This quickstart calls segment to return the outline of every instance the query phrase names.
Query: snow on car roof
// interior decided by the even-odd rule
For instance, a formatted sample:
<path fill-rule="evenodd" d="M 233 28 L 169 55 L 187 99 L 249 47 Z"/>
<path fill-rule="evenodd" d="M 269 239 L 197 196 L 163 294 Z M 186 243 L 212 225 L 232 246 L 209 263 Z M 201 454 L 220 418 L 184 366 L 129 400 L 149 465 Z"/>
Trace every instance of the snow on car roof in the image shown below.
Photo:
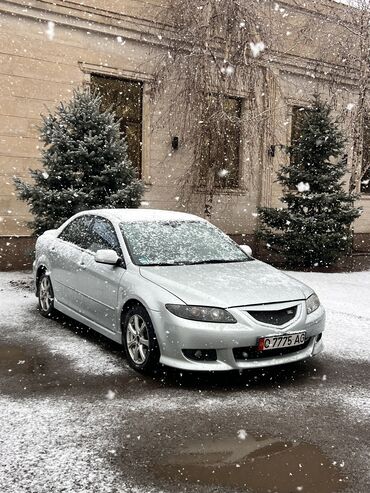
<path fill-rule="evenodd" d="M 83 211 L 83 213 L 96 214 L 101 215 L 112 220 L 117 220 L 121 222 L 142 221 L 192 221 L 196 220 L 201 221 L 205 221 L 205 220 L 195 215 L 181 212 L 155 209 L 97 209 L 95 210 Z"/>

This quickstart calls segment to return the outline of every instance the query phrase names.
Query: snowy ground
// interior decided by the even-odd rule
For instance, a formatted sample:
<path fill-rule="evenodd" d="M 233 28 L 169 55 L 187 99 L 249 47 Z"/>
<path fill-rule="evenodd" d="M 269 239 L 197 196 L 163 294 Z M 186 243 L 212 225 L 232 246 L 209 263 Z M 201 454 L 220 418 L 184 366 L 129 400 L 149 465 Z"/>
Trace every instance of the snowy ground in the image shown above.
<path fill-rule="evenodd" d="M 21 281 L 30 277 L 22 273 L 0 273 L 0 493 L 96 492 L 169 493 L 174 491 L 205 492 L 243 491 L 291 493 L 297 491 L 320 493 L 339 491 L 362 493 L 370 491 L 368 426 L 370 413 L 369 369 L 370 341 L 370 271 L 347 274 L 290 273 L 315 288 L 327 310 L 326 351 L 318 357 L 300 364 L 242 374 L 192 375 L 170 371 L 153 379 L 141 377 L 128 368 L 118 346 L 63 317 L 59 320 L 45 320 L 37 313 L 35 296 Z"/>

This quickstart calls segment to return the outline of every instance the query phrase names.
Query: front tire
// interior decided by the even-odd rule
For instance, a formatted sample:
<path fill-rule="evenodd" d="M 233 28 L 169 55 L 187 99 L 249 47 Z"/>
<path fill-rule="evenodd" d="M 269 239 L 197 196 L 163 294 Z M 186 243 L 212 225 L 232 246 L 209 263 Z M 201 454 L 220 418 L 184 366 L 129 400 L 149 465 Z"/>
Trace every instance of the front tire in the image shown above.
<path fill-rule="evenodd" d="M 124 317 L 122 326 L 123 344 L 128 362 L 131 367 L 137 371 L 149 374 L 154 372 L 157 368 L 159 363 L 160 353 L 159 346 L 151 320 L 147 312 L 143 306 L 139 303 L 129 308 Z"/>
<path fill-rule="evenodd" d="M 39 310 L 42 316 L 46 317 L 50 317 L 55 313 L 54 302 L 54 294 L 52 285 L 50 277 L 44 272 L 39 279 L 38 294 L 38 302 Z"/>

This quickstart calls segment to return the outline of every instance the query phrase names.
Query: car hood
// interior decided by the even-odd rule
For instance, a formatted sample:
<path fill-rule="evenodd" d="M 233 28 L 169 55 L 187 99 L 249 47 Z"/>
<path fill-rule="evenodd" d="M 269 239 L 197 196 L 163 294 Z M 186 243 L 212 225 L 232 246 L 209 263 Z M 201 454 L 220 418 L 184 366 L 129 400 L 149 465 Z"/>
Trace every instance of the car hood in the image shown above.
<path fill-rule="evenodd" d="M 306 299 L 313 291 L 309 287 L 272 267 L 256 260 L 241 263 L 207 264 L 172 266 L 154 266 L 140 267 L 140 272 L 143 277 L 172 293 L 185 303 L 191 305 L 217 306 L 225 308 L 230 307 Z"/>

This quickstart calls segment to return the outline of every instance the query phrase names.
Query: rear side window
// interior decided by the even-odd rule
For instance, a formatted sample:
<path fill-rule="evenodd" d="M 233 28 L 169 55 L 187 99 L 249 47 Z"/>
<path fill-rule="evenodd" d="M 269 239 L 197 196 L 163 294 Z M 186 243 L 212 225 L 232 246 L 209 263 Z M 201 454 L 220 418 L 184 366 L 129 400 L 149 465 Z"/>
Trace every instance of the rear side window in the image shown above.
<path fill-rule="evenodd" d="M 86 249 L 91 241 L 91 233 L 90 229 L 93 217 L 91 216 L 80 216 L 67 225 L 58 237 L 63 240 L 73 244 L 81 248 Z"/>
<path fill-rule="evenodd" d="M 91 226 L 91 233 L 89 237 L 89 243 L 86 248 L 91 251 L 95 253 L 101 249 L 108 249 L 115 250 L 118 255 L 122 256 L 120 245 L 114 228 L 110 221 L 106 219 L 99 217 L 95 217 L 93 222 Z"/>

